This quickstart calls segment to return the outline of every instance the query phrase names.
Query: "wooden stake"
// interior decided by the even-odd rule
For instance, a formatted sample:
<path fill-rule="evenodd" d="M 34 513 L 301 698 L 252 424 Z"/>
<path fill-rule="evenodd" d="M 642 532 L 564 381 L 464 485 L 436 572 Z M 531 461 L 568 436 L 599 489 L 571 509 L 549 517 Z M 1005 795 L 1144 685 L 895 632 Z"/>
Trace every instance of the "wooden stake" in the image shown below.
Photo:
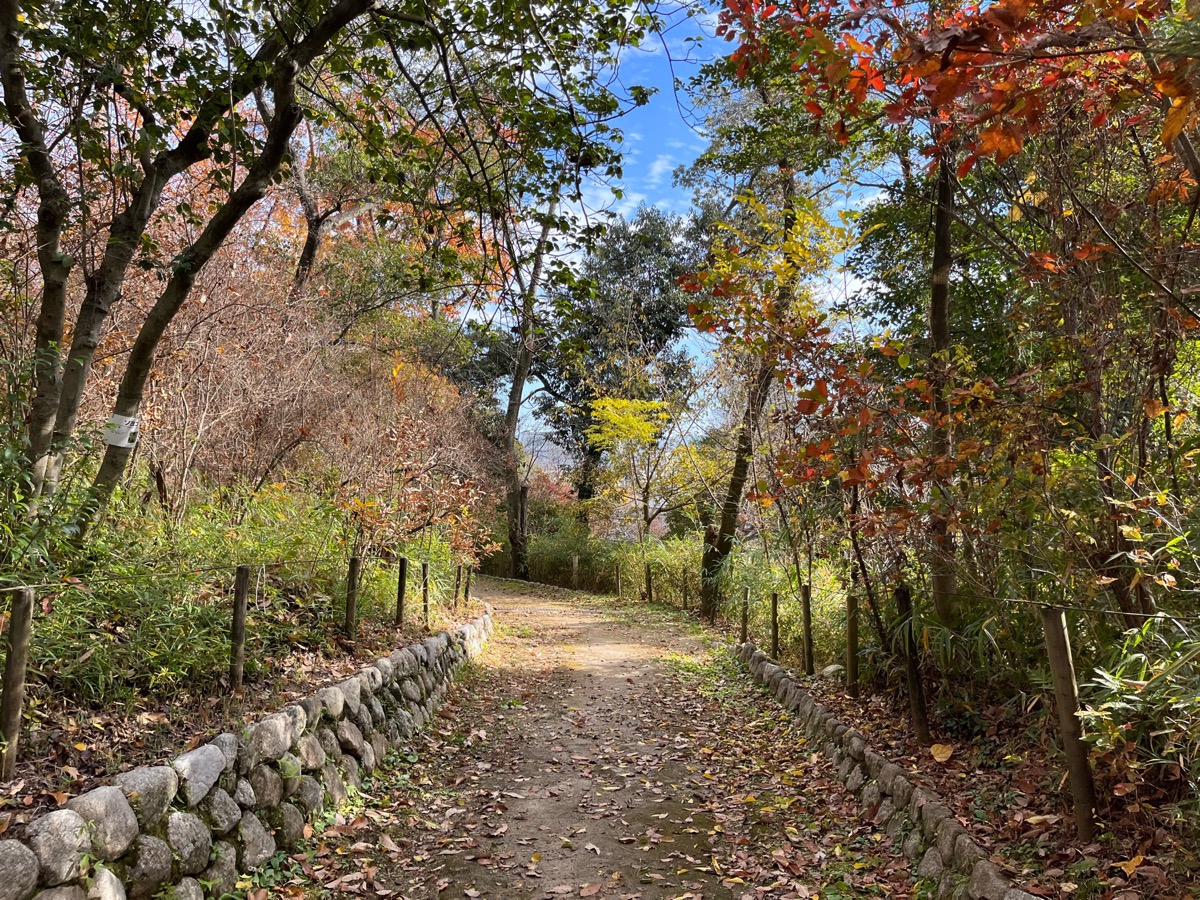
<path fill-rule="evenodd" d="M 651 566 L 648 560 L 645 564 L 645 575 L 646 585 L 647 603 L 654 603 L 654 592 Z"/>
<path fill-rule="evenodd" d="M 457 567 L 454 587 L 453 600 L 453 608 L 457 610 L 459 601 L 459 593 L 461 585 L 463 573 L 463 567 L 460 563 Z"/>
<path fill-rule="evenodd" d="M 847 637 L 846 656 L 846 682 L 847 694 L 852 698 L 859 698 L 858 643 L 858 608 L 857 597 L 852 590 L 847 595 L 846 603 L 847 619 L 846 633 Z"/>
<path fill-rule="evenodd" d="M 1060 729 L 1068 765 L 1069 781 L 1073 800 L 1078 838 L 1081 843 L 1091 843 L 1095 834 L 1096 793 L 1087 748 L 1083 740 L 1082 724 L 1078 716 L 1078 691 L 1067 627 L 1065 611 L 1057 607 L 1043 606 L 1041 612 L 1055 693 Z"/>
<path fill-rule="evenodd" d="M 3 681 L 3 691 L 0 697 L 0 734 L 5 742 L 0 762 L 0 778 L 8 782 L 13 776 L 19 751 L 23 707 L 34 601 L 34 592 L 32 588 L 22 587 L 5 591 L 11 596 L 11 614 L 8 630 L 8 650 L 5 662 Z"/>
<path fill-rule="evenodd" d="M 771 657 L 778 662 L 779 658 L 779 635 L 778 604 L 779 596 L 778 592 L 772 592 L 771 597 Z"/>
<path fill-rule="evenodd" d="M 914 735 L 919 744 L 927 746 L 933 743 L 929 728 L 927 710 L 920 670 L 918 649 L 910 590 L 902 584 L 896 587 L 893 596 L 900 618 L 902 649 L 905 660 L 906 676 L 912 723 Z"/>
<path fill-rule="evenodd" d="M 468 604 L 470 600 L 470 593 L 472 574 L 472 567 L 468 566 L 465 574 L 464 597 L 464 604 Z"/>
<path fill-rule="evenodd" d="M 409 561 L 407 557 L 402 556 L 398 559 L 396 604 L 395 613 L 395 624 L 397 628 L 403 626 L 405 618 L 405 603 L 408 575 Z"/>
<path fill-rule="evenodd" d="M 249 565 L 240 565 L 236 567 L 230 636 L 231 646 L 230 681 L 231 689 L 235 694 L 241 692 L 243 688 L 246 630 L 247 603 L 250 569 Z"/>
<path fill-rule="evenodd" d="M 623 600 L 622 578 L 621 567 L 618 565 L 616 573 L 617 594 L 618 600 Z"/>
<path fill-rule="evenodd" d="M 579 557 L 577 554 L 572 556 L 572 566 L 571 585 L 573 590 L 578 590 L 579 584 Z"/>
<path fill-rule="evenodd" d="M 811 584 L 800 585 L 802 621 L 802 637 L 805 671 L 807 675 L 815 675 L 815 664 L 813 652 L 812 624 L 811 613 Z"/>
<path fill-rule="evenodd" d="M 422 591 L 423 613 L 425 627 L 428 629 L 431 620 L 430 613 L 430 595 L 429 572 L 429 565 L 428 561 L 423 561 L 421 573 L 422 577 Z"/>
<path fill-rule="evenodd" d="M 357 607 L 359 583 L 361 567 L 361 557 L 357 556 L 351 556 L 347 580 L 344 629 L 346 636 L 352 640 L 356 639 L 357 629 Z"/>
<path fill-rule="evenodd" d="M 685 572 L 682 584 L 682 608 L 684 612 L 688 611 L 689 603 L 689 586 L 686 574 Z"/>
<path fill-rule="evenodd" d="M 740 628 L 740 639 L 743 644 L 748 641 L 748 629 L 749 607 L 750 588 L 746 586 L 743 591 Z"/>

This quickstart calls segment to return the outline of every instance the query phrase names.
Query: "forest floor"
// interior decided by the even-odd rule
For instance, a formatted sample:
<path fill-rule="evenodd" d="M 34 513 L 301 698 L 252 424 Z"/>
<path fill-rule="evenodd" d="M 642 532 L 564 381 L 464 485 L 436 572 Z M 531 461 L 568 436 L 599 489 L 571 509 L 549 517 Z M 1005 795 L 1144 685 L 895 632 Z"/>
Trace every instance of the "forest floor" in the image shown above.
<path fill-rule="evenodd" d="M 917 895 L 908 861 L 880 830 L 857 819 L 857 801 L 843 789 L 830 762 L 805 741 L 794 718 L 750 682 L 714 637 L 669 612 L 642 607 L 604 608 L 557 589 L 483 581 L 478 593 L 494 605 L 498 630 L 490 645 L 456 684 L 434 725 L 400 758 L 365 786 L 359 810 L 319 822 L 306 849 L 249 896 L 329 896 L 341 893 L 400 898 L 596 897 L 601 898 L 836 898 Z"/>
<path fill-rule="evenodd" d="M 1100 836 L 1086 846 L 1077 842 L 1062 753 L 1056 744 L 1057 734 L 1044 711 L 995 707 L 982 711 L 983 733 L 948 729 L 946 721 L 934 721 L 936 748 L 950 756 L 934 759 L 930 747 L 921 746 L 913 737 L 907 708 L 900 708 L 897 698 L 874 694 L 855 701 L 848 697 L 840 680 L 800 676 L 799 683 L 841 721 L 865 733 L 875 751 L 904 768 L 911 781 L 942 796 L 979 845 L 999 859 L 1024 889 L 1039 896 L 1085 900 L 1140 900 L 1144 898 L 1191 900 L 1199 895 L 1196 880 L 1200 873 L 1200 850 L 1179 827 L 1171 826 L 1171 810 L 1154 802 L 1105 795 L 1101 778 Z"/>

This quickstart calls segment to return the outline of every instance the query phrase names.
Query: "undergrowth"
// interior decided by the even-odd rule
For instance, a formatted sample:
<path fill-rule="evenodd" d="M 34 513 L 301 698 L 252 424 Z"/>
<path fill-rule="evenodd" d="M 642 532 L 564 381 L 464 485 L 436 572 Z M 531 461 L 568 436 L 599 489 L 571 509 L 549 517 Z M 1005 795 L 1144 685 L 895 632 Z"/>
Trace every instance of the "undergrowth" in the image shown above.
<path fill-rule="evenodd" d="M 235 569 L 240 563 L 251 566 L 245 674 L 248 683 L 266 676 L 275 660 L 296 655 L 327 656 L 337 651 L 344 619 L 348 562 L 355 549 L 364 556 L 358 599 L 359 622 L 390 622 L 394 615 L 397 569 L 394 556 L 410 557 L 406 605 L 409 621 L 421 616 L 420 559 L 429 560 L 431 604 L 446 605 L 453 590 L 456 561 L 436 527 L 411 544 L 384 548 L 356 547 L 357 532 L 351 512 L 302 490 L 275 484 L 240 495 L 219 489 L 178 516 L 126 497 L 118 501 L 90 536 L 85 553 L 40 558 L 38 571 L 4 577 L 9 584 L 38 582 L 30 659 L 31 710 L 51 695 L 85 706 L 118 705 L 171 693 L 211 691 L 226 683 L 229 660 L 229 636 Z"/>

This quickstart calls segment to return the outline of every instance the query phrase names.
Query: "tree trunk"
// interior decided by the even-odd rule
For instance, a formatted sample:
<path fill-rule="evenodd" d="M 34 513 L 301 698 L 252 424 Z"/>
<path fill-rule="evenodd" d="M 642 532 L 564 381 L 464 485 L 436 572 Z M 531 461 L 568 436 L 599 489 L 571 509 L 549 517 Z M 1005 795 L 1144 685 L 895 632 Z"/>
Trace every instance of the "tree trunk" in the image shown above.
<path fill-rule="evenodd" d="M 510 499 L 508 517 L 508 529 L 511 552 L 511 578 L 528 581 L 530 577 L 528 557 L 528 486 L 522 483 L 518 476 L 514 485 L 510 480 L 508 487 L 508 495 Z"/>
<path fill-rule="evenodd" d="M 851 580 L 856 583 L 860 576 L 871 615 L 871 620 L 881 646 L 885 646 L 887 642 L 887 635 L 881 612 L 862 548 L 860 537 L 860 499 L 859 486 L 855 483 L 851 488 L 851 497 L 848 520 L 849 533 L 854 560 L 857 565 L 857 571 L 851 564 Z"/>
<path fill-rule="evenodd" d="M 511 556 L 511 577 L 527 581 L 529 576 L 526 538 L 523 528 L 521 502 L 523 485 L 517 453 L 516 438 L 520 408 L 532 358 L 532 324 L 527 328 L 523 325 L 521 329 L 521 338 L 513 373 L 506 415 L 505 441 L 507 512 L 507 525 Z M 527 320 L 532 318 L 531 302 L 527 316 L 523 311 L 523 317 Z"/>
<path fill-rule="evenodd" d="M 295 298 L 303 294 L 314 265 L 322 236 L 324 221 L 308 182 L 305 166 L 296 164 L 294 174 L 294 186 L 305 218 L 305 230 L 304 241 L 294 274 L 291 294 Z M 296 159 L 297 155 L 293 147 L 292 158 Z"/>
<path fill-rule="evenodd" d="M 722 504 L 719 526 L 713 540 L 706 538 L 701 564 L 701 615 L 713 620 L 720 606 L 720 576 L 731 551 L 745 485 L 753 457 L 755 436 L 762 411 L 765 405 L 775 367 L 767 349 L 759 360 L 757 369 L 748 387 L 746 404 L 736 446 L 734 464 L 725 498 Z M 779 160 L 779 169 L 785 177 L 785 190 L 783 224 L 785 234 L 789 233 L 795 221 L 794 198 L 796 178 L 785 160 Z M 780 286 L 777 297 L 778 312 L 782 314 L 790 305 L 791 284 Z M 760 88 L 764 102 L 769 102 L 765 92 Z"/>
<path fill-rule="evenodd" d="M 919 645 L 915 636 L 911 595 L 906 585 L 900 583 L 895 589 L 893 595 L 898 615 L 901 632 L 901 645 L 905 663 L 907 686 L 914 737 L 921 746 L 929 746 L 932 742 L 928 720 L 928 715 L 919 662 Z"/>
<path fill-rule="evenodd" d="M 62 251 L 62 237 L 71 209 L 70 198 L 56 173 L 53 159 L 46 143 L 45 129 L 32 108 L 21 63 L 17 3 L 7 2 L 0 6 L 0 84 L 8 117 L 21 143 L 21 151 L 37 184 L 38 204 L 35 232 L 38 263 L 42 281 L 42 297 L 35 328 L 33 397 L 27 426 L 32 494 L 38 494 L 52 447 L 54 418 L 61 389 L 61 376 L 59 350 L 65 330 L 68 279 L 75 261 Z"/>
<path fill-rule="evenodd" d="M 590 445 L 585 443 L 583 447 L 575 483 L 577 500 L 581 503 L 578 515 L 579 520 L 585 525 L 588 521 L 587 508 L 581 504 L 595 498 L 595 479 L 601 458 L 601 453 Z"/>
<path fill-rule="evenodd" d="M 176 257 L 171 278 L 144 321 L 131 349 L 113 410 L 113 416 L 137 418 L 157 348 L 166 330 L 189 296 L 196 279 L 240 220 L 266 192 L 287 153 L 290 138 L 302 119 L 303 112 L 295 98 L 296 67 L 284 64 L 277 69 L 274 87 L 275 111 L 263 149 L 242 182 L 212 217 L 199 237 Z M 80 531 L 84 532 L 96 514 L 107 502 L 125 470 L 136 442 L 124 441 L 109 444 L 79 517 Z"/>
<path fill-rule="evenodd" d="M 754 450 L 754 436 L 765 404 L 774 370 L 771 360 L 765 356 L 759 361 L 757 370 L 750 384 L 736 446 L 733 470 L 721 510 L 719 525 L 714 541 L 705 543 L 701 568 L 701 614 L 712 620 L 720 606 L 720 575 L 732 549 L 743 494 Z"/>
<path fill-rule="evenodd" d="M 1103 372 L 1108 359 L 1106 348 L 1094 342 L 1091 346 L 1079 345 L 1079 352 L 1084 362 L 1085 383 L 1090 402 L 1089 435 L 1092 440 L 1096 473 L 1107 516 L 1100 526 L 1104 536 L 1089 561 L 1099 573 L 1110 579 L 1109 588 L 1121 609 L 1127 629 L 1140 627 L 1145 617 L 1155 613 L 1155 604 L 1143 585 L 1134 579 L 1135 572 L 1126 561 L 1133 547 L 1120 529 L 1129 514 L 1117 501 L 1113 483 L 1116 475 L 1112 467 L 1112 453 L 1102 442 L 1106 431 Z"/>
<path fill-rule="evenodd" d="M 55 418 L 53 442 L 58 451 L 52 455 L 46 467 L 42 492 L 49 496 L 55 492 L 64 459 L 63 448 L 75 431 L 79 413 L 97 349 L 111 308 L 120 298 L 129 267 L 152 215 L 158 208 L 166 181 L 157 166 L 149 172 L 126 209 L 114 219 L 102 262 L 95 274 L 89 277 L 83 302 L 75 324 L 72 340 L 62 371 L 62 386 Z"/>
<path fill-rule="evenodd" d="M 527 534 L 523 530 L 522 497 L 523 482 L 517 451 L 517 435 L 520 411 L 532 364 L 534 347 L 534 319 L 536 296 L 540 286 L 546 251 L 553 220 L 558 208 L 559 197 L 557 186 L 550 201 L 545 220 L 535 247 L 529 276 L 526 280 L 521 273 L 519 258 L 509 240 L 509 256 L 516 261 L 514 275 L 520 291 L 520 307 L 517 332 L 519 344 L 515 360 L 505 416 L 504 445 L 506 460 L 507 525 L 511 555 L 511 577 L 527 581 L 529 577 Z"/>
<path fill-rule="evenodd" d="M 301 157 L 294 138 L 289 144 L 288 154 L 293 161 L 294 187 L 305 219 L 305 230 L 304 239 L 293 276 L 291 295 L 293 299 L 301 297 L 306 290 L 326 235 L 342 224 L 367 213 L 378 205 L 375 200 L 361 199 L 344 208 L 342 203 L 324 211 L 320 210 L 319 199 L 308 180 L 306 171 L 307 161 L 303 166 L 295 162 Z M 268 115 L 273 118 L 270 104 L 264 99 L 260 99 L 259 107 L 268 111 Z M 436 319 L 436 302 L 433 313 Z"/>
<path fill-rule="evenodd" d="M 304 33 L 294 33 L 290 26 L 264 36 L 252 60 L 230 73 L 227 83 L 214 85 L 195 111 L 184 135 L 156 156 L 148 149 L 138 157 L 143 175 L 130 190 L 127 204 L 111 218 L 100 266 L 86 278 L 85 293 L 64 361 L 62 350 L 66 328 L 66 288 L 74 261 L 61 252 L 61 233 L 75 201 L 67 193 L 56 172 L 46 141 L 46 128 L 29 101 L 23 69 L 18 24 L 19 2 L 0 1 L 0 82 L 8 115 L 20 140 L 20 152 L 34 176 L 38 193 L 38 259 L 43 288 L 36 333 L 34 390 L 28 426 L 32 494 L 50 495 L 55 490 L 65 446 L 75 432 L 79 411 L 96 352 L 112 305 L 120 299 L 128 270 L 167 185 L 175 177 L 212 154 L 212 138 L 223 120 L 272 73 L 277 87 L 286 80 L 293 89 L 296 78 L 341 31 L 371 7 L 370 0 L 338 0 Z M 126 97 L 141 113 L 146 128 L 160 128 L 152 109 Z M 154 353 L 156 323 L 147 323 L 150 329 L 141 349 Z M 109 479 L 114 464 L 110 462 L 99 486 Z M 130 408 L 129 397 L 118 400 L 118 407 Z M 105 496 L 100 490 L 87 505 Z M 179 288 L 169 285 L 163 296 Z M 162 297 L 155 309 L 161 313 Z"/>
<path fill-rule="evenodd" d="M 952 260 L 951 228 L 954 212 L 954 189 L 951 151 L 945 150 L 939 164 L 937 178 L 930 314 L 931 359 L 930 368 L 934 418 L 932 455 L 935 465 L 950 452 L 949 407 L 945 394 L 950 363 L 950 300 L 949 285 Z M 935 476 L 933 496 L 931 579 L 933 606 L 938 619 L 945 624 L 952 624 L 956 618 L 954 556 L 954 542 L 946 524 L 952 508 L 949 487 Z"/>

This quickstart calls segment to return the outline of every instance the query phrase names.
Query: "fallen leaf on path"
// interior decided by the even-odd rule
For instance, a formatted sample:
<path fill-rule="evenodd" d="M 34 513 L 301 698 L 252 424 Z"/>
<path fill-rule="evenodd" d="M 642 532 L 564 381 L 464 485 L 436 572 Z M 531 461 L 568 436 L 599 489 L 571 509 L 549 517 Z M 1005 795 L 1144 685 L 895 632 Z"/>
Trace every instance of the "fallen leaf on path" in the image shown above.
<path fill-rule="evenodd" d="M 1137 869 L 1144 861 L 1144 856 L 1140 854 L 1124 862 L 1119 862 L 1114 865 L 1123 870 L 1127 875 L 1132 876 Z"/>
<path fill-rule="evenodd" d="M 933 744 L 930 749 L 930 753 L 934 760 L 940 763 L 945 763 L 954 755 L 954 748 L 951 744 Z"/>

